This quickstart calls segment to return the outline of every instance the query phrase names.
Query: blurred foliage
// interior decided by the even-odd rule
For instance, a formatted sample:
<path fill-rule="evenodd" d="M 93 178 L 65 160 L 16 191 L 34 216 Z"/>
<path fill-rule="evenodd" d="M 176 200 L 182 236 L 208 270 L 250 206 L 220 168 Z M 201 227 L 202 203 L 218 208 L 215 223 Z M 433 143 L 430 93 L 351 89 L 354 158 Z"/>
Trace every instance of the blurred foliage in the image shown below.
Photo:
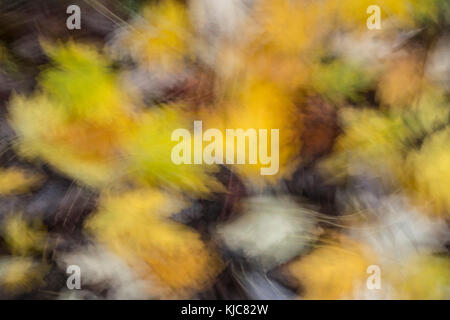
<path fill-rule="evenodd" d="M 76 292 L 75 297 L 228 298 L 280 297 L 278 286 L 295 297 L 309 299 L 448 299 L 448 224 L 450 208 L 450 155 L 449 44 L 450 6 L 447 0 L 287 0 L 225 1 L 191 0 L 128 1 L 97 0 L 82 3 L 82 29 L 69 31 L 64 24 L 66 1 L 1 1 L 0 7 L 0 297 L 41 297 L 45 291 L 64 297 L 65 283 L 57 276 L 64 271 L 66 253 L 86 263 L 89 282 L 97 284 Z M 267 167 L 259 154 L 256 164 L 174 164 L 171 159 L 173 130 L 185 128 L 192 134 L 188 142 L 193 152 L 193 121 L 202 119 L 203 129 L 257 129 L 279 129 L 279 173 L 261 176 L 261 168 Z M 371 292 L 366 285 L 369 265 L 378 265 L 382 271 L 382 290 Z M 370 5 L 378 5 L 381 12 L 381 30 L 367 30 Z M 122 282 L 132 282 L 133 295 L 125 290 Z M 407 205 L 393 205 L 392 197 L 402 198 Z M 108 289 L 105 274 L 117 276 Z M 394 243 L 395 250 L 384 250 L 386 241 Z M 87 246 L 97 248 L 86 259 Z M 101 265 L 109 272 L 93 271 Z M 275 279 L 280 269 L 285 279 Z"/>
<path fill-rule="evenodd" d="M 4 224 L 3 237 L 6 243 L 13 254 L 24 255 L 36 250 L 42 250 L 47 236 L 46 232 L 42 229 L 44 228 L 39 220 L 35 220 L 31 225 L 19 215 L 11 215 Z"/>
<path fill-rule="evenodd" d="M 177 211 L 183 205 L 177 199 L 161 193 L 155 190 L 137 190 L 116 195 L 108 195 L 104 197 L 98 213 L 89 221 L 87 227 L 98 235 L 100 241 L 109 246 L 135 268 L 140 275 L 159 286 L 163 296 L 169 297 L 171 295 L 182 297 L 187 295 L 191 290 L 198 290 L 205 286 L 220 270 L 220 262 L 214 253 L 201 239 L 199 234 L 182 225 L 166 219 L 169 214 Z"/>
<path fill-rule="evenodd" d="M 0 195 L 12 195 L 17 194 L 24 193 L 30 190 L 39 186 L 43 181 L 42 175 L 36 173 L 15 168 L 10 168 L 6 169 L 0 169 Z"/>
<path fill-rule="evenodd" d="M 304 299 L 330 299 L 332 300 L 350 298 L 356 288 L 353 286 L 356 284 L 364 285 L 367 277 L 366 270 L 367 266 L 371 264 L 372 255 L 369 250 L 362 245 L 344 237 L 340 237 L 337 239 L 332 238 L 327 240 L 331 243 L 315 250 L 310 254 L 291 263 L 286 267 L 288 272 L 297 279 L 302 282 L 305 287 Z"/>

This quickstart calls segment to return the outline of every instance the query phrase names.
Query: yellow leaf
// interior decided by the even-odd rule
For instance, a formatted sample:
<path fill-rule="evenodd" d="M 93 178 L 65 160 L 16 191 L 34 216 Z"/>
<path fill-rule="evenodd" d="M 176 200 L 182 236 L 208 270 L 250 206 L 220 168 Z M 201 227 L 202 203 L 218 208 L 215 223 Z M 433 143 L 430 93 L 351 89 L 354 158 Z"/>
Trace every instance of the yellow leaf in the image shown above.
<path fill-rule="evenodd" d="M 24 193 L 41 184 L 44 178 L 40 175 L 20 169 L 16 168 L 9 168 L 7 169 L 0 169 L 0 195 L 4 196 L 7 195 L 12 195 Z"/>
<path fill-rule="evenodd" d="M 142 278 L 149 279 L 152 284 L 155 280 L 161 288 L 161 295 L 167 297 L 187 297 L 194 292 L 203 288 L 215 277 L 220 270 L 220 263 L 216 254 L 201 239 L 199 234 L 187 227 L 167 219 L 168 215 L 177 212 L 184 204 L 178 199 L 167 195 L 155 190 L 136 190 L 116 195 L 103 196 L 101 208 L 88 222 L 86 227 L 93 232 L 99 241 L 107 245 L 134 268 Z"/>
<path fill-rule="evenodd" d="M 0 260 L 0 286 L 1 290 L 13 296 L 19 294 L 28 292 L 37 286 L 43 284 L 43 279 L 49 267 L 34 262 L 32 258 L 23 257 L 14 257 L 12 258 L 4 258 Z"/>
<path fill-rule="evenodd" d="M 326 245 L 315 250 L 309 254 L 292 262 L 287 265 L 287 271 L 303 285 L 304 289 L 304 294 L 301 298 L 310 299 L 323 299 L 327 300 L 346 299 L 351 298 L 353 294 L 353 290 L 361 286 L 365 286 L 367 277 L 366 269 L 371 263 L 371 255 L 370 250 L 362 245 L 354 241 L 343 236 L 331 240 L 335 245 Z"/>
<path fill-rule="evenodd" d="M 181 67 L 183 63 L 183 59 L 189 54 L 189 40 L 191 36 L 190 25 L 187 13 L 186 7 L 178 1 L 172 0 L 163 0 L 155 4 L 151 4 L 144 8 L 142 14 L 142 18 L 135 21 L 130 28 L 123 33 L 119 40 L 119 45 L 124 48 L 145 68 L 154 66 L 161 67 L 167 71 L 172 71 Z"/>
<path fill-rule="evenodd" d="M 21 215 L 15 214 L 6 217 L 2 229 L 3 236 L 6 243 L 13 254 L 24 255 L 33 250 L 41 250 L 45 244 L 46 237 L 46 233 L 40 222 L 36 220 L 31 223 L 23 219 Z"/>
<path fill-rule="evenodd" d="M 435 214 L 448 216 L 450 208 L 450 190 L 448 187 L 450 176 L 450 154 L 448 147 L 450 144 L 450 127 L 432 135 L 425 140 L 423 145 L 420 150 L 412 153 L 408 156 L 407 163 L 409 168 L 413 174 L 413 185 L 409 186 L 420 201 L 431 204 L 434 210 Z"/>

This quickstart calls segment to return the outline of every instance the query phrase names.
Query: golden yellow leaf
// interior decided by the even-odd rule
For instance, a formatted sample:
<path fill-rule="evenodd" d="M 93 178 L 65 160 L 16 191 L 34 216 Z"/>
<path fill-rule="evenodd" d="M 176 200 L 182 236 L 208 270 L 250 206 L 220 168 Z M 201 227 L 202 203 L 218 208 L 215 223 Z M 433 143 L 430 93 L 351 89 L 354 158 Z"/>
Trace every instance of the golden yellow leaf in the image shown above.
<path fill-rule="evenodd" d="M 190 23 L 188 17 L 187 11 L 185 6 L 179 2 L 174 0 L 164 0 L 154 4 L 150 4 L 142 10 L 142 18 L 137 20 L 130 28 L 123 33 L 119 40 L 120 45 L 126 48 L 130 53 L 144 68 L 149 67 L 161 67 L 167 71 L 172 71 L 182 67 L 184 57 L 189 55 L 189 41 L 191 37 Z"/>
<path fill-rule="evenodd" d="M 10 258 L 4 258 L 0 260 L 0 289 L 7 293 L 14 296 L 15 295 L 28 292 L 38 285 L 43 284 L 45 273 L 49 270 L 47 266 L 34 262 L 32 258 L 26 257 L 14 257 Z"/>
<path fill-rule="evenodd" d="M 30 222 L 25 220 L 20 214 L 12 214 L 7 217 L 3 224 L 2 229 L 3 237 L 6 243 L 13 254 L 22 255 L 28 254 L 33 250 L 41 250 L 45 244 L 46 237 L 47 235 L 40 221 L 36 220 Z"/>
<path fill-rule="evenodd" d="M 366 270 L 368 266 L 372 264 L 370 250 L 363 245 L 343 236 L 331 240 L 336 244 L 325 245 L 316 249 L 309 254 L 299 258 L 286 266 L 288 272 L 300 282 L 304 288 L 304 294 L 301 298 L 310 299 L 324 299 L 326 300 L 347 299 L 351 298 L 354 290 L 361 286 L 365 286 L 367 275 Z"/>
<path fill-rule="evenodd" d="M 187 297 L 194 292 L 203 288 L 215 277 L 220 270 L 220 262 L 217 255 L 201 239 L 199 234 L 187 227 L 167 219 L 168 215 L 176 212 L 183 207 L 182 201 L 156 190 L 135 190 L 116 195 L 105 196 L 99 211 L 89 220 L 86 226 L 96 237 L 99 241 L 105 244 L 131 265 L 141 276 L 157 283 L 161 288 L 161 295 L 168 297 Z"/>
<path fill-rule="evenodd" d="M 44 178 L 41 175 L 17 168 L 9 168 L 7 169 L 0 169 L 0 195 L 12 195 L 24 193 L 40 185 Z"/>
<path fill-rule="evenodd" d="M 412 185 L 409 186 L 415 196 L 424 203 L 431 204 L 435 214 L 448 216 L 450 208 L 450 191 L 448 184 L 450 177 L 450 154 L 448 147 L 450 144 L 450 127 L 436 133 L 427 138 L 420 150 L 413 152 L 408 156 L 407 163 L 407 167 L 412 173 Z"/>

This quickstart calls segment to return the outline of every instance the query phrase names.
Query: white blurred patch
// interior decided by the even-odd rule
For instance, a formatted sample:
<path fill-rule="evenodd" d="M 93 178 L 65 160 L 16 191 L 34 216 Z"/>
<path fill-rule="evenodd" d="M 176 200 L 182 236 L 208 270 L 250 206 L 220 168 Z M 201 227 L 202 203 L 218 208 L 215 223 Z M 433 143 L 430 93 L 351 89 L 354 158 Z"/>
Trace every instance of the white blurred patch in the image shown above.
<path fill-rule="evenodd" d="M 229 249 L 238 253 L 245 255 L 248 259 L 264 269 L 268 270 L 275 266 L 285 262 L 297 255 L 307 248 L 309 244 L 316 236 L 315 231 L 316 217 L 315 212 L 301 207 L 292 200 L 287 197 L 262 196 L 260 197 L 253 197 L 243 201 L 242 215 L 235 220 L 227 224 L 218 227 L 218 233 L 221 238 Z"/>
<path fill-rule="evenodd" d="M 242 32 L 243 26 L 247 18 L 248 13 L 252 0 L 190 0 L 189 7 L 191 20 L 197 32 L 200 36 L 202 40 L 197 43 L 198 47 L 197 54 L 208 64 L 214 63 L 217 51 L 223 42 L 239 40 L 242 36 Z"/>
<path fill-rule="evenodd" d="M 232 38 L 238 36 L 240 28 L 245 20 L 247 13 L 246 11 L 251 1 L 245 0 L 217 0 L 213 1 L 209 0 L 191 0 L 189 6 L 192 19 L 197 29 L 197 31 L 211 38 L 215 37 Z"/>
<path fill-rule="evenodd" d="M 165 72 L 156 68 L 149 69 L 135 68 L 130 70 L 122 72 L 120 78 L 122 87 L 132 96 L 141 98 L 146 102 L 163 98 L 168 88 L 173 88 L 183 83 L 189 76 L 189 70 L 181 70 L 178 72 Z"/>
<path fill-rule="evenodd" d="M 393 48 L 393 43 L 382 38 L 375 32 L 364 32 L 363 34 L 355 33 L 350 33 L 340 32 L 335 35 L 332 41 L 332 47 L 335 52 L 353 61 L 363 63 L 372 63 L 380 60 L 390 54 Z"/>
<path fill-rule="evenodd" d="M 445 222 L 437 218 L 431 218 L 417 208 L 411 206 L 406 199 L 398 196 L 390 196 L 379 199 L 378 206 L 369 208 L 376 217 L 376 223 L 371 222 L 364 225 L 360 228 L 354 229 L 352 231 L 353 236 L 367 242 L 380 257 L 382 263 L 389 264 L 396 264 L 406 260 L 411 256 L 417 254 L 426 254 L 436 252 L 441 252 L 445 250 L 444 245 L 449 237 L 449 230 Z"/>
<path fill-rule="evenodd" d="M 144 299 L 151 298 L 149 291 L 148 282 L 138 278 L 128 266 L 119 258 L 102 246 L 96 246 L 92 245 L 87 247 L 82 248 L 78 251 L 59 257 L 58 264 L 65 270 L 68 265 L 76 265 L 80 267 L 81 271 L 81 290 L 66 290 L 61 293 L 60 299 L 95 299 L 99 298 L 94 294 L 84 289 L 85 286 L 100 286 L 104 285 L 108 288 L 107 299 Z"/>
<path fill-rule="evenodd" d="M 387 32 L 376 32 L 368 31 L 363 33 L 357 32 L 337 32 L 334 36 L 331 42 L 331 47 L 333 51 L 355 63 L 367 64 L 371 67 L 376 67 L 378 64 L 383 63 L 383 59 L 391 59 L 395 56 L 400 55 L 405 55 L 404 51 L 400 49 L 407 41 L 421 31 L 420 29 L 411 31 L 397 32 L 391 30 Z"/>
<path fill-rule="evenodd" d="M 233 274 L 238 280 L 242 287 L 246 292 L 251 300 L 288 300 L 295 299 L 296 295 L 294 292 L 290 291 L 271 279 L 264 273 L 253 271 L 246 272 L 244 269 L 239 270 L 233 270 Z"/>
<path fill-rule="evenodd" d="M 450 89 L 450 35 L 447 35 L 440 38 L 432 50 L 427 61 L 426 72 L 427 76 L 441 85 L 446 89 Z"/>

